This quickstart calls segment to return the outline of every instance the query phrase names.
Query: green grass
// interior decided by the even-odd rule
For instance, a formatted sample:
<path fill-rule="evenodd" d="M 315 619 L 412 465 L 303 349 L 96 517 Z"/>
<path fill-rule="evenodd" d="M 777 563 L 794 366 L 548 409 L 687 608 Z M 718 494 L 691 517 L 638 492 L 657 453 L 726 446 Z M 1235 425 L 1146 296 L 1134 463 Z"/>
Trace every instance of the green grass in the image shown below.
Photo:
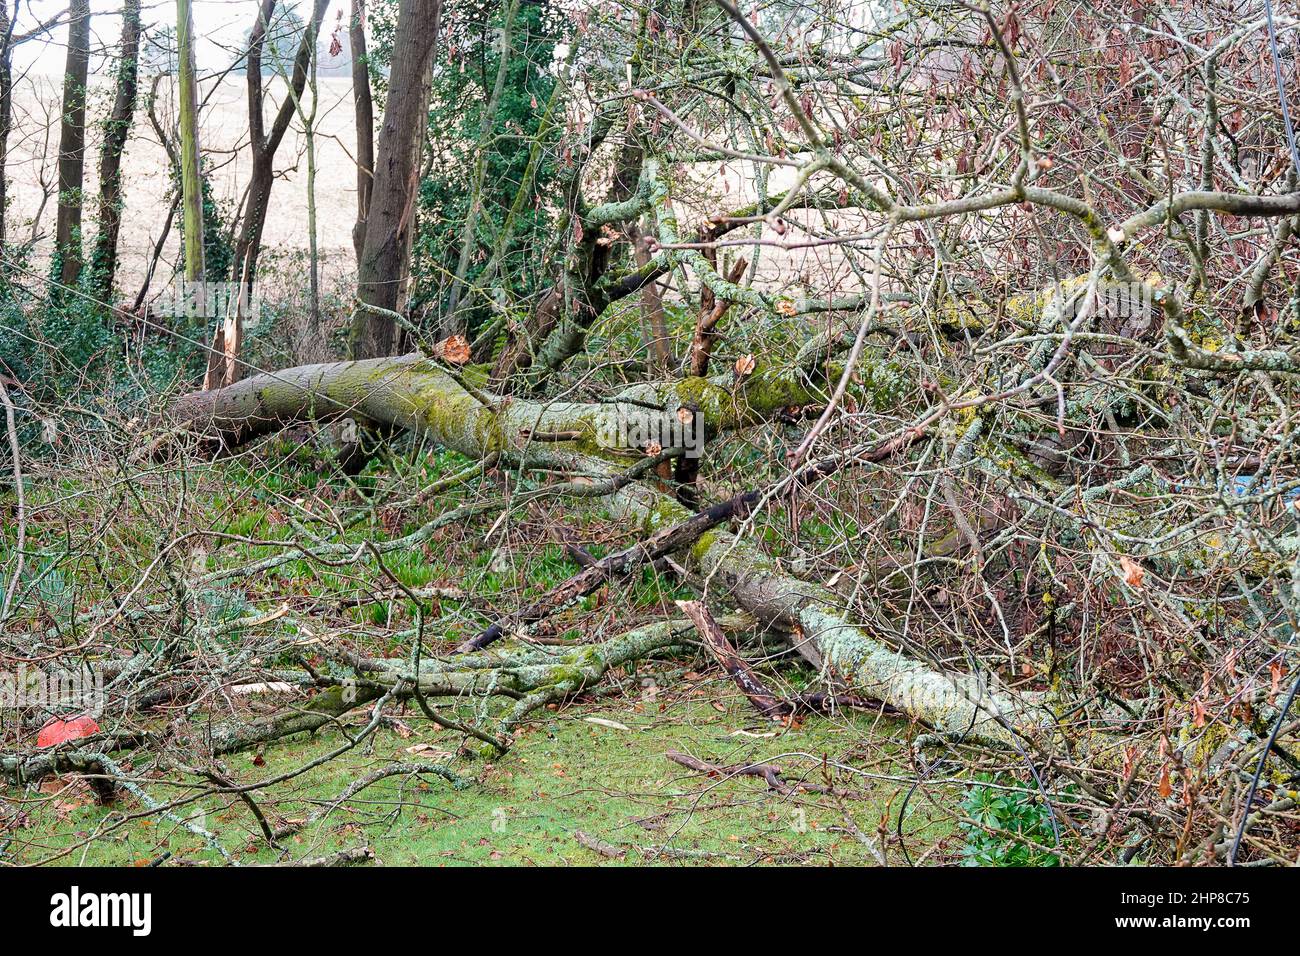
<path fill-rule="evenodd" d="M 284 841 L 284 857 L 301 859 L 363 844 L 371 847 L 382 864 L 571 864 L 796 862 L 850 864 L 871 861 L 832 802 L 816 795 L 782 796 L 751 776 L 717 780 L 697 775 L 663 757 L 673 748 L 722 764 L 779 758 L 791 779 L 820 783 L 820 755 L 843 756 L 871 736 L 876 756 L 894 745 L 871 731 L 866 717 L 840 723 L 817 719 L 768 739 L 740 736 L 738 730 L 770 734 L 742 701 L 711 696 L 726 689 L 714 684 L 707 695 L 636 708 L 640 701 L 619 699 L 549 713 L 523 733 L 511 753 L 491 762 L 454 758 L 448 765 L 473 783 L 459 792 L 440 778 L 393 777 L 373 785 L 319 823 Z M 26 829 L 8 832 L 7 863 L 30 863 L 63 853 L 56 862 L 101 865 L 141 865 L 171 851 L 170 863 L 219 863 L 221 858 L 198 838 L 168 820 L 131 818 L 142 809 L 129 795 L 108 809 L 73 795 L 28 795 Z M 405 750 L 423 742 L 445 752 L 456 748 L 453 737 L 408 714 L 402 719 L 416 733 L 408 739 L 381 729 L 370 753 L 352 752 L 302 776 L 260 806 L 271 822 L 302 817 L 364 772 L 395 760 L 429 760 Z M 251 812 L 239 801 L 208 799 L 179 811 L 204 823 L 240 863 L 275 862 L 283 855 L 267 846 Z M 341 742 L 336 732 L 281 742 L 262 753 L 228 757 L 227 770 L 243 784 L 291 770 Z M 860 799 L 846 801 L 858 827 L 870 834 L 902 784 L 867 784 Z M 951 831 L 914 807 L 905 826 L 913 856 Z M 610 859 L 582 846 L 574 835 L 578 830 L 625 851 L 623 858 Z M 180 799 L 187 790 L 148 778 L 140 781 L 155 800 Z M 630 729 L 621 730 L 586 722 L 587 716 L 616 721 Z M 840 785 L 864 786 L 840 775 Z"/>
<path fill-rule="evenodd" d="M 840 773 L 835 781 L 855 794 L 844 803 L 867 835 L 896 812 L 912 780 L 905 755 L 894 753 L 907 728 L 867 717 L 810 718 L 792 729 L 762 722 L 717 669 L 682 680 L 680 671 L 706 663 L 681 661 L 656 700 L 642 699 L 641 674 L 612 674 L 598 699 L 537 713 L 509 753 L 491 762 L 454 756 L 448 764 L 472 785 L 456 791 L 438 776 L 382 780 L 276 848 L 268 847 L 250 807 L 237 798 L 208 796 L 175 812 L 197 815 L 241 864 L 301 859 L 365 843 L 384 864 L 702 863 L 741 864 L 770 861 L 855 863 L 871 861 L 833 800 L 811 793 L 783 797 L 752 776 L 711 780 L 669 761 L 663 755 L 674 748 L 718 764 L 778 761 L 790 777 L 822 784 L 821 755 L 890 779 Z M 195 467 L 186 494 L 186 523 L 244 537 L 293 538 L 287 514 L 323 534 L 330 513 L 363 515 L 341 538 L 351 544 L 391 539 L 476 496 L 499 493 L 475 478 L 393 518 L 383 507 L 469 464 L 457 454 L 423 451 L 371 467 L 354 483 L 295 452 L 274 461 L 250 460 Z M 509 530 L 484 543 L 495 513 L 441 529 L 422 547 L 386 554 L 385 567 L 409 588 L 445 583 L 464 588 L 467 597 L 429 602 L 428 647 L 445 649 L 566 580 L 580 568 L 521 508 Z M 0 861 L 134 865 L 157 861 L 210 865 L 222 860 L 205 842 L 123 793 L 114 806 L 97 806 L 82 785 L 46 781 L 43 789 L 0 788 Z M 160 496 L 148 514 L 120 486 L 101 501 L 78 483 L 46 484 L 32 495 L 36 503 L 73 494 L 29 526 L 31 546 L 59 557 L 40 587 L 40 606 L 60 619 L 131 588 L 158 554 L 159 517 L 175 510 L 165 496 L 180 494 L 165 475 L 149 491 Z M 406 655 L 411 646 L 398 632 L 414 623 L 414 608 L 367 559 L 342 566 L 295 557 L 270 572 L 194 588 L 190 608 L 209 627 L 295 600 L 318 627 L 346 626 L 363 651 Z M 430 726 L 413 707 L 401 716 L 412 736 L 384 727 L 362 746 L 252 797 L 273 825 L 305 817 L 368 771 L 395 761 L 430 761 L 407 750 L 422 743 L 439 752 L 456 752 L 460 738 Z M 647 567 L 546 620 L 538 635 L 578 643 L 664 618 L 691 591 Z M 224 758 L 226 773 L 243 785 L 294 771 L 345 742 L 338 728 Z M 924 791 L 947 805 L 912 799 L 905 828 L 913 858 L 942 843 L 934 859 L 955 859 L 962 840 L 943 819 L 963 794 L 932 787 Z M 561 518 L 597 557 L 629 545 L 636 531 L 611 518 L 599 502 L 566 502 Z M 195 776 L 158 770 L 149 754 L 119 755 L 154 801 L 183 801 L 195 794 Z M 281 552 L 275 547 L 219 542 L 211 545 L 201 571 L 235 567 Z M 63 542 L 97 526 L 110 514 L 111 538 L 72 549 Z M 138 604 L 172 600 L 168 575 L 156 572 Z M 801 687 L 813 673 L 788 662 L 777 667 L 780 686 Z M 578 843 L 577 829 L 626 852 L 610 860 Z M 233 651 L 246 636 L 236 630 L 220 638 Z M 209 715 L 200 709 L 185 733 L 197 732 Z M 590 723 L 592 717 L 619 722 L 627 731 Z M 286 637 L 298 635 L 288 618 L 276 625 Z M 360 712 L 347 719 L 352 733 L 366 721 Z M 29 576 L 57 559 L 30 562 Z"/>

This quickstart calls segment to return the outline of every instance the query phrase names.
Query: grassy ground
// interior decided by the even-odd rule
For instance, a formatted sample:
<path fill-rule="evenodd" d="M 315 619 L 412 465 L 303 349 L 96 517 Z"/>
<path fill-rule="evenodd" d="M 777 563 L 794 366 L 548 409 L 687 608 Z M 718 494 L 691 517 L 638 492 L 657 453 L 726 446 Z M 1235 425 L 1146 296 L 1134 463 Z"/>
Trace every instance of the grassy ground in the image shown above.
<path fill-rule="evenodd" d="M 776 761 L 792 782 L 822 783 L 821 754 L 882 774 L 898 773 L 891 736 L 900 729 L 862 716 L 842 721 L 814 720 L 773 735 L 772 726 L 757 724 L 744 703 L 707 677 L 700 677 L 695 687 L 661 703 L 621 697 L 567 707 L 527 727 L 510 753 L 491 763 L 452 758 L 457 741 L 409 715 L 401 718 L 411 737 L 386 728 L 361 748 L 304 774 L 270 800 L 257 796 L 259 808 L 274 828 L 326 806 L 354 779 L 387 762 L 444 760 L 470 783 L 462 790 L 435 776 L 386 778 L 275 847 L 268 846 L 250 809 L 238 799 L 208 798 L 173 811 L 213 832 L 238 863 L 262 863 L 316 857 L 345 848 L 367 845 L 387 865 L 700 863 L 733 864 L 784 862 L 852 864 L 872 861 L 850 828 L 872 835 L 906 784 L 835 775 L 837 785 L 853 788 L 853 798 L 839 801 L 817 794 L 781 795 L 755 777 L 705 777 L 671 762 L 663 755 L 673 748 L 719 764 Z M 50 780 L 39 793 L 5 793 L 26 820 L 9 834 L 5 861 L 18 864 L 49 860 L 67 864 L 144 865 L 170 851 L 169 865 L 218 863 L 221 857 L 201 839 L 126 797 L 109 807 L 97 806 L 85 786 Z M 338 731 L 276 743 L 259 754 L 239 754 L 224 762 L 232 777 L 244 784 L 296 769 L 344 742 Z M 913 858 L 942 843 L 951 830 L 925 803 L 910 811 L 904 831 Z M 157 801 L 182 799 L 188 791 L 144 772 L 140 784 Z M 621 852 L 613 858 L 582 845 L 577 831 Z M 590 722 L 591 717 L 623 725 L 624 729 Z"/>
<path fill-rule="evenodd" d="M 414 707 L 398 712 L 364 743 L 315 767 L 312 762 L 344 745 L 370 718 L 364 711 L 319 734 L 291 738 L 223 759 L 218 772 L 242 786 L 290 773 L 290 778 L 250 793 L 272 830 L 330 811 L 271 846 L 248 802 L 231 795 L 196 797 L 203 779 L 140 752 L 119 757 L 152 801 L 175 804 L 169 819 L 126 792 L 111 806 L 99 806 L 85 782 L 68 779 L 0 791 L 0 862 L 128 865 L 218 863 L 223 855 L 176 821 L 181 817 L 212 833 L 230 858 L 243 864 L 305 859 L 364 844 L 385 864 L 450 864 L 868 862 L 873 858 L 863 843 L 885 819 L 891 834 L 912 779 L 904 749 L 909 727 L 866 714 L 811 718 L 788 727 L 763 722 L 720 670 L 700 657 L 649 662 L 612 674 L 600 690 L 537 715 L 518 732 L 512 751 L 490 762 L 459 753 L 460 736 L 432 727 Z M 167 629 L 217 628 L 208 656 L 237 651 L 242 641 L 301 635 L 306 624 L 367 655 L 408 654 L 415 617 L 412 604 L 393 589 L 376 598 L 379 573 L 364 560 L 332 564 L 295 557 L 269 570 L 212 581 L 210 575 L 287 552 L 271 542 L 347 525 L 330 540 L 385 542 L 416 531 L 437 515 L 501 493 L 500 480 L 470 480 L 423 502 L 411 495 L 470 464 L 457 456 L 420 450 L 375 465 L 356 481 L 329 474 L 316 458 L 271 448 L 240 461 L 157 473 L 143 481 L 88 484 L 85 475 L 33 481 L 30 494 L 32 550 L 45 552 L 27 572 L 36 585 L 19 628 L 44 629 L 147 580 L 131 606 L 164 608 L 114 620 L 96 636 L 109 647 L 143 648 Z M 599 506 L 568 502 L 515 510 L 503 524 L 497 508 L 441 527 L 426 539 L 384 555 L 386 569 L 408 586 L 455 585 L 465 596 L 430 603 L 426 640 L 429 651 L 445 651 L 505 611 L 541 594 L 579 569 L 553 534 L 563 524 L 596 554 L 630 541 L 635 531 L 612 522 Z M 597 640 L 677 612 L 672 601 L 692 594 L 681 583 L 649 569 L 548 619 L 533 635 L 563 643 Z M 953 859 L 951 812 L 962 789 L 928 786 L 908 807 L 902 834 L 911 858 Z M 774 761 L 791 783 L 827 784 L 824 756 L 843 797 L 774 791 L 756 776 L 706 777 L 666 759 L 671 749 L 720 765 Z M 353 781 L 394 761 L 443 763 L 468 784 L 459 790 L 435 774 L 389 776 L 337 806 L 334 799 Z M 164 710 L 118 722 L 106 713 L 104 729 L 175 727 L 179 715 Z M 222 630 L 228 622 L 281 606 L 291 610 L 262 631 Z M 164 545 L 194 527 L 224 534 L 203 553 Z M 803 686 L 810 673 L 790 662 L 764 671 L 779 687 Z M 5 748 L 30 746 L 34 726 L 0 718 Z M 183 732 L 201 734 L 204 721 L 229 717 L 229 702 L 195 712 Z M 177 622 L 171 590 L 183 580 L 188 617 Z M 273 706 L 265 698 L 233 704 L 250 717 Z"/>

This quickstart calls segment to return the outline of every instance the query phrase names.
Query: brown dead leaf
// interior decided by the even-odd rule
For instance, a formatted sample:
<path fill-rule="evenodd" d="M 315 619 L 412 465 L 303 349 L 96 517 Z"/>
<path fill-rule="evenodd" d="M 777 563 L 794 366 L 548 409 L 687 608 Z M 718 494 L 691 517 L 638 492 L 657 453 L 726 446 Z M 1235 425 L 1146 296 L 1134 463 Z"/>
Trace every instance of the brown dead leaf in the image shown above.
<path fill-rule="evenodd" d="M 1168 798 L 1172 793 L 1172 785 L 1168 767 L 1167 765 L 1162 768 L 1160 781 L 1157 789 L 1159 795 L 1163 798 Z"/>
<path fill-rule="evenodd" d="M 1136 591 L 1142 589 L 1145 572 L 1141 565 L 1128 556 L 1120 556 L 1119 560 L 1125 583 Z"/>
<path fill-rule="evenodd" d="M 756 360 L 752 354 L 746 354 L 739 357 L 735 363 L 735 373 L 737 377 L 742 378 L 753 373 L 756 366 Z"/>
<path fill-rule="evenodd" d="M 471 355 L 470 346 L 465 337 L 455 333 L 437 344 L 436 354 L 446 362 L 456 365 L 463 365 L 469 362 Z"/>

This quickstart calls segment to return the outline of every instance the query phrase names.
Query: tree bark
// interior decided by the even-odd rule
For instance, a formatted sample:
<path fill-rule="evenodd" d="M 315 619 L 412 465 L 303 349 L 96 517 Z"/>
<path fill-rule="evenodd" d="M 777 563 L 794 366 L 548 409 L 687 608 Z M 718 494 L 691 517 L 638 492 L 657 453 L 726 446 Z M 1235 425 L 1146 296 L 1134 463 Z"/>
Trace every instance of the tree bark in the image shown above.
<path fill-rule="evenodd" d="M 358 273 L 358 306 L 352 321 L 350 348 L 354 359 L 391 355 L 398 347 L 398 327 L 392 315 L 402 302 L 408 278 L 410 248 L 414 232 L 414 202 L 418 184 L 419 160 L 431 81 L 431 67 L 438 31 L 442 0 L 402 0 L 396 27 L 388 94 L 375 163 L 375 172 Z"/>
<path fill-rule="evenodd" d="M 530 402 L 468 392 L 446 371 L 418 354 L 394 358 L 307 366 L 256 376 L 227 389 L 184 396 L 173 413 L 192 428 L 217 430 L 228 442 L 240 442 L 298 419 L 356 416 L 371 423 L 410 429 L 472 458 L 499 457 L 536 465 L 617 476 L 625 470 L 598 439 L 623 412 L 615 403 Z M 795 649 L 818 668 L 828 685 L 880 701 L 936 729 L 972 740 L 1005 744 L 1018 733 L 1051 728 L 1052 714 L 1033 700 L 988 687 L 977 677 L 938 670 L 876 639 L 846 616 L 836 594 L 785 574 L 771 559 L 742 539 L 713 527 L 687 545 L 676 557 L 686 568 L 718 589 L 718 596 L 744 609 L 763 623 L 788 633 Z M 635 403 L 654 398 L 663 407 L 697 398 L 707 426 L 714 431 L 773 414 L 793 401 L 778 388 L 762 388 L 748 404 L 743 391 L 733 396 L 725 382 L 686 381 L 648 385 L 623 397 Z M 652 534 L 691 521 L 693 513 L 646 483 L 614 483 L 607 499 L 614 514 Z M 883 461 L 920 437 L 910 432 L 858 459 Z M 579 437 L 558 441 L 534 441 L 540 433 Z"/>
<path fill-rule="evenodd" d="M 353 229 L 353 241 L 358 263 L 361 261 L 365 240 L 367 220 L 374 174 L 374 128 L 373 107 L 365 33 L 365 0 L 353 0 L 350 25 L 351 65 L 354 109 L 357 143 L 356 155 L 357 171 L 357 219 Z"/>
<path fill-rule="evenodd" d="M 201 159 L 198 126 L 198 90 L 194 46 L 194 31 L 192 15 L 192 0 L 177 0 L 177 31 L 179 95 L 178 135 L 180 142 L 179 160 L 182 198 L 183 270 L 187 291 L 196 292 L 200 297 L 200 313 L 206 315 L 201 284 L 206 280 Z M 218 324 L 208 356 L 204 388 L 211 389 L 225 384 L 223 375 L 225 348 L 224 329 Z"/>
<path fill-rule="evenodd" d="M 231 384 L 240 378 L 239 354 L 242 349 L 243 311 L 254 290 L 262 237 L 274 180 L 274 159 L 304 91 L 319 29 L 329 0 L 314 0 L 312 12 L 297 50 L 287 93 L 268 130 L 265 124 L 262 58 L 267 32 L 274 16 L 277 0 L 262 0 L 257 21 L 252 28 L 247 59 L 247 87 L 250 149 L 252 166 L 244 219 L 235 248 L 232 281 L 239 282 L 241 291 L 232 304 L 232 312 L 225 317 L 220 375 L 223 384 Z"/>
<path fill-rule="evenodd" d="M 657 282 L 648 282 L 641 291 L 641 310 L 643 326 L 643 334 L 649 366 L 661 372 L 667 372 L 671 369 L 674 359 L 670 334 L 668 330 L 662 292 Z M 631 228 L 628 235 L 633 244 L 633 259 L 637 267 L 642 268 L 649 266 L 653 257 L 648 244 L 649 237 L 637 228 Z"/>
<path fill-rule="evenodd" d="M 59 265 L 59 281 L 67 287 L 75 284 L 82 268 L 81 228 L 82 220 L 85 138 L 86 89 L 88 76 L 91 15 L 89 0 L 72 0 L 69 11 L 69 33 L 62 107 L 62 116 L 59 151 L 59 187 L 56 226 L 56 253 Z"/>
<path fill-rule="evenodd" d="M 99 230 L 92 259 L 95 294 L 102 301 L 111 302 L 116 271 L 118 239 L 123 205 L 122 198 L 121 163 L 136 108 L 139 42 L 141 30 L 141 0 L 125 0 L 122 15 L 122 30 L 115 97 L 111 114 L 106 123 L 100 162 Z"/>
<path fill-rule="evenodd" d="M 777 719 L 793 712 L 794 707 L 788 702 L 776 697 L 761 681 L 728 640 L 716 620 L 702 601 L 676 601 L 678 606 L 694 625 L 711 655 L 719 663 L 762 716 L 772 719 Z"/>

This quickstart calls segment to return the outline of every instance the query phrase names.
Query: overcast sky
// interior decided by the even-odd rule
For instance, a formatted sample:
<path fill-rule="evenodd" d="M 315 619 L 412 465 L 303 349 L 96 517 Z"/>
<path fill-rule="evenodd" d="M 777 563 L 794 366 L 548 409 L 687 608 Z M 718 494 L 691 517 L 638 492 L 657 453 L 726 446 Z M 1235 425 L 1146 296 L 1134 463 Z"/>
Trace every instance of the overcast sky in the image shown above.
<path fill-rule="evenodd" d="M 257 15 L 258 0 L 193 0 L 198 65 L 201 72 L 223 69 L 229 64 Z M 36 38 L 19 47 L 14 58 L 16 72 L 28 71 L 61 74 L 64 68 L 67 29 L 65 24 L 52 31 L 47 39 Z M 91 0 L 92 18 L 92 71 L 102 71 L 108 67 L 107 57 L 93 53 L 114 48 L 120 33 L 121 0 Z M 23 32 L 67 9 L 67 0 L 31 0 L 23 3 L 17 33 Z M 146 26 L 174 26 L 176 21 L 176 0 L 143 0 L 142 19 Z M 332 30 L 339 10 L 348 11 L 348 0 L 332 0 L 326 15 L 324 30 Z M 301 9 L 305 4 L 300 0 L 290 4 Z"/>

